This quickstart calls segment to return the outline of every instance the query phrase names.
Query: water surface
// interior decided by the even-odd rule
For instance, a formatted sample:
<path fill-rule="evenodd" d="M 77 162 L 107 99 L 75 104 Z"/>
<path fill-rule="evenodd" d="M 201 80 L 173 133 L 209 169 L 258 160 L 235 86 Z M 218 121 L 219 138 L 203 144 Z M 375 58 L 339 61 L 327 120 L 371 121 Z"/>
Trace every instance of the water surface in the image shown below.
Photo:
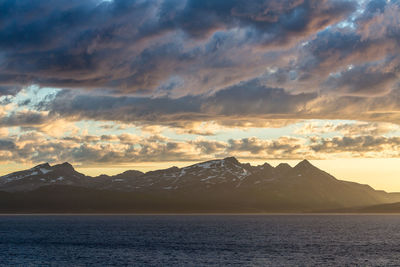
<path fill-rule="evenodd" d="M 280 266 L 287 265 L 400 265 L 400 216 L 394 215 L 223 215 L 185 215 L 181 216 L 169 215 L 117 215 L 113 216 L 105 215 L 86 216 L 80 215 L 25 215 L 14 216 L 2 215 L 0 219 L 0 264 L 5 265 L 17 265 L 84 266 L 91 265 L 172 266 L 237 265 L 243 266 L 266 265 Z"/>

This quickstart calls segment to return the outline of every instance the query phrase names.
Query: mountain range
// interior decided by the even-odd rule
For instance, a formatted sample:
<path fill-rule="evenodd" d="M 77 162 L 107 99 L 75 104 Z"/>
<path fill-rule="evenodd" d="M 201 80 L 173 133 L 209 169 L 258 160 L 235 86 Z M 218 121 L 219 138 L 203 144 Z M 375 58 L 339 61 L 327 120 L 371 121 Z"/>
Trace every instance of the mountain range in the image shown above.
<path fill-rule="evenodd" d="M 224 213 L 301 212 L 358 211 L 371 209 L 378 213 L 380 205 L 400 206 L 392 203 L 400 202 L 400 193 L 387 193 L 362 184 L 339 180 L 314 166 L 307 160 L 302 161 L 294 167 L 284 163 L 274 167 L 267 163 L 257 166 L 253 166 L 247 163 L 241 163 L 235 157 L 208 161 L 181 168 L 176 167 L 144 173 L 133 169 L 114 176 L 102 175 L 95 177 L 90 177 L 76 171 L 71 164 L 65 163 L 52 166 L 47 163 L 39 165 L 27 170 L 16 172 L 0 177 L 0 212 L 5 213 L 116 213 L 195 213 L 199 212 Z"/>

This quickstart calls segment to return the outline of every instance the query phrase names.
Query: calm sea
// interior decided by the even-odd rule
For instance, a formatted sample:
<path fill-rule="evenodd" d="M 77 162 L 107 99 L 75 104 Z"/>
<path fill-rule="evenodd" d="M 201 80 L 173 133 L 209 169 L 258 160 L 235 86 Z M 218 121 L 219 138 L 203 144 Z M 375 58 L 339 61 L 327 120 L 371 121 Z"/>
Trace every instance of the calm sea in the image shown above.
<path fill-rule="evenodd" d="M 293 215 L 217 216 L 211 215 L 161 216 L 50 216 L 46 215 L 36 216 L 4 216 L 0 217 L 0 265 L 5 266 L 89 266 L 207 266 L 236 265 L 241 266 L 334 265 L 359 265 L 363 266 L 374 265 L 400 265 L 400 216 L 350 215 Z"/>

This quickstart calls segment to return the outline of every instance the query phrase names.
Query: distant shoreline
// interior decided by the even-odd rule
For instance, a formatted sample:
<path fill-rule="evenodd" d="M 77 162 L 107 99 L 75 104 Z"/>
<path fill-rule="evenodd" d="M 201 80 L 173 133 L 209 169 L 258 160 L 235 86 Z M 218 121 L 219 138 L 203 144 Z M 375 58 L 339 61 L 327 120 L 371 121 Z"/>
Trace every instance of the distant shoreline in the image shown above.
<path fill-rule="evenodd" d="M 54 216 L 312 216 L 316 215 L 321 216 L 326 216 L 365 215 L 400 215 L 400 212 L 388 213 L 389 212 L 381 213 L 372 213 L 365 212 L 361 213 L 331 213 L 327 212 L 321 213 L 313 213 L 308 213 L 0 213 L 0 216 L 33 216 L 31 215 L 45 216 L 49 215 Z"/>

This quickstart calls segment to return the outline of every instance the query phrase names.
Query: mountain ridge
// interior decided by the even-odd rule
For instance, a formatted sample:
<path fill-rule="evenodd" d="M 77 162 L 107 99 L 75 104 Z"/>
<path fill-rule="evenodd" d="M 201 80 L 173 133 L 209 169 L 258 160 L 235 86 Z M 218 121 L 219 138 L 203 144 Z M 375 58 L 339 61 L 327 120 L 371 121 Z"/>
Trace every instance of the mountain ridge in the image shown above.
<path fill-rule="evenodd" d="M 256 166 L 239 162 L 235 157 L 227 157 L 193 164 L 182 168 L 174 167 L 144 173 L 136 170 L 129 170 L 113 176 L 103 175 L 92 177 L 78 172 L 67 162 L 51 166 L 47 163 L 41 164 L 27 170 L 16 172 L 0 177 L 0 211 L 7 208 L 7 203 L 11 207 L 16 203 L 24 203 L 15 210 L 26 209 L 28 203 L 38 203 L 30 209 L 41 210 L 49 200 L 64 207 L 69 207 L 69 211 L 75 210 L 73 203 L 84 209 L 85 205 L 90 210 L 110 212 L 111 206 L 118 210 L 122 209 L 128 212 L 155 212 L 170 211 L 181 212 L 185 211 L 202 212 L 303 212 L 368 206 L 400 202 L 400 193 L 390 193 L 357 183 L 339 180 L 305 160 L 292 167 L 284 162 L 275 167 L 267 163 Z M 52 190 L 56 190 L 60 194 L 55 194 Z"/>

